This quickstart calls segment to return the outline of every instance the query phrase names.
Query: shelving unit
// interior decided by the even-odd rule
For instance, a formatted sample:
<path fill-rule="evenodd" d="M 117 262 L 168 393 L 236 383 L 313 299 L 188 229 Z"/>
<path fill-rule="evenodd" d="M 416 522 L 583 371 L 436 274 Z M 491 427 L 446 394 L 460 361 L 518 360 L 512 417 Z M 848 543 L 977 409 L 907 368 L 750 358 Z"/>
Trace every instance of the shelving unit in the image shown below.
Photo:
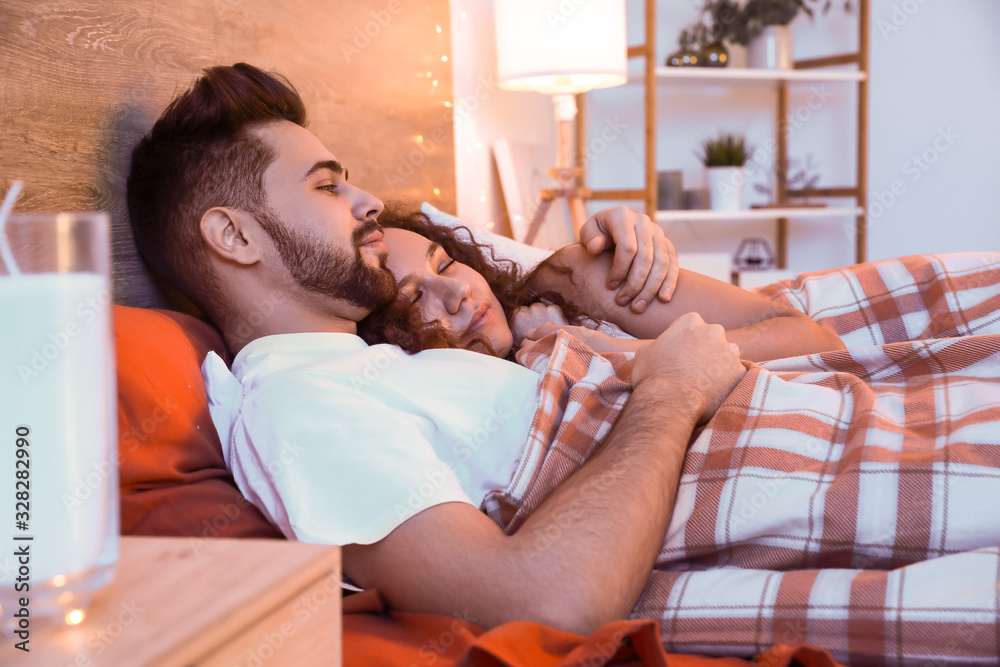
<path fill-rule="evenodd" d="M 687 210 L 672 210 L 656 211 L 653 218 L 658 222 L 690 221 L 688 222 L 740 220 L 750 221 L 755 220 L 768 220 L 794 217 L 798 219 L 821 219 L 835 217 L 848 217 L 861 215 L 864 210 L 858 207 L 788 207 L 784 208 L 750 209 L 739 211 Z"/>
<path fill-rule="evenodd" d="M 658 222 L 685 221 L 776 220 L 776 263 L 778 268 L 787 268 L 788 219 L 822 219 L 846 217 L 855 219 L 855 253 L 857 262 L 866 262 L 867 242 L 865 215 L 868 181 L 867 173 L 870 15 L 869 0 L 860 0 L 858 7 L 859 48 L 858 52 L 796 61 L 792 70 L 770 70 L 745 68 L 661 67 L 656 61 L 656 0 L 645 0 L 645 44 L 629 47 L 628 58 L 642 58 L 646 63 L 641 77 L 629 81 L 644 84 L 645 188 L 592 190 L 591 199 L 634 199 L 644 201 L 647 214 Z M 784 202 L 790 197 L 819 197 L 854 198 L 855 206 L 791 207 L 725 212 L 699 210 L 657 211 L 656 117 L 658 85 L 662 82 L 674 85 L 773 85 L 777 92 L 775 124 L 776 151 L 775 168 L 776 199 Z M 796 83 L 841 82 L 858 85 L 856 164 L 855 185 L 789 191 L 786 181 L 788 166 L 788 86 Z M 581 186 L 586 187 L 584 165 L 582 161 L 586 139 L 584 95 L 578 95 L 579 111 L 576 130 L 577 165 L 581 170 Z M 856 70 L 825 69 L 856 64 Z"/>
<path fill-rule="evenodd" d="M 654 70 L 658 80 L 690 80 L 700 83 L 718 81 L 761 81 L 773 83 L 786 82 L 803 82 L 807 83 L 822 82 L 861 81 L 867 79 L 867 73 L 860 71 L 828 70 L 772 70 L 748 68 L 668 67 L 658 67 Z"/>

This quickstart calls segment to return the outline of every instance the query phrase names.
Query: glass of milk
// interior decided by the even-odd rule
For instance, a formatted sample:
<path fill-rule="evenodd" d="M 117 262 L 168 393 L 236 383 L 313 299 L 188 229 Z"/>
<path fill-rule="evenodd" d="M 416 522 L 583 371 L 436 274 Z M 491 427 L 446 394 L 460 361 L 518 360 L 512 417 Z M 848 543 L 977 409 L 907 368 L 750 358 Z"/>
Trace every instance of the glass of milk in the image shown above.
<path fill-rule="evenodd" d="M 16 643 L 43 626 L 80 623 L 92 594 L 111 580 L 118 558 L 119 517 L 115 371 L 111 322 L 109 219 L 104 213 L 56 213 L 12 216 L 5 227 L 16 269 L 6 265 L 0 256 L 0 536 L 0 629 Z"/>

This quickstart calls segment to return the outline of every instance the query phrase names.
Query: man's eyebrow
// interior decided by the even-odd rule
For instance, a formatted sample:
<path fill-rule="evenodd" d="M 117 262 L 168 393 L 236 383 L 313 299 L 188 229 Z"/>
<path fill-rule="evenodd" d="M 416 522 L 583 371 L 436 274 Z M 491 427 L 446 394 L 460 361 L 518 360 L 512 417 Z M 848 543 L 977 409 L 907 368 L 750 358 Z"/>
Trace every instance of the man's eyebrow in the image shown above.
<path fill-rule="evenodd" d="M 343 174 L 346 181 L 347 177 L 347 171 L 339 161 L 335 160 L 323 160 L 315 163 L 305 174 L 302 180 L 306 180 L 317 171 L 326 169 L 338 175 Z"/>

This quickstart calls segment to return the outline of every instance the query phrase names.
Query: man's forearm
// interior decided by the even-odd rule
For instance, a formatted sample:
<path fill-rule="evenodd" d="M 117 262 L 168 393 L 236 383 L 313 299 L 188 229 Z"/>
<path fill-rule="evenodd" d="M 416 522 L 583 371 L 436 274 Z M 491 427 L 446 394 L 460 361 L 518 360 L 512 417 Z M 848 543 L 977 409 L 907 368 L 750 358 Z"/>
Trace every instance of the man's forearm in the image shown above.
<path fill-rule="evenodd" d="M 585 634 L 609 620 L 624 617 L 631 609 L 645 585 L 669 523 L 685 451 L 697 419 L 696 409 L 683 390 L 668 381 L 650 379 L 637 387 L 602 449 L 553 493 L 510 540 L 511 556 L 522 560 L 524 586 L 532 586 L 537 595 L 535 603 L 547 605 L 541 617 L 548 624 Z"/>

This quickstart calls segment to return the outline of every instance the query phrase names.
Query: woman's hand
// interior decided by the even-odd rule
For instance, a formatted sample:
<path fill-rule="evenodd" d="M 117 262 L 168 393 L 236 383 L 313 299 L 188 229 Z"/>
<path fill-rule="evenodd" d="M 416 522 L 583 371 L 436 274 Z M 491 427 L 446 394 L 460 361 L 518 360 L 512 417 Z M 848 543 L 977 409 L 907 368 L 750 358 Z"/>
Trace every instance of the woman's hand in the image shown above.
<path fill-rule="evenodd" d="M 551 323 L 555 325 L 568 325 L 568 321 L 560 307 L 553 305 L 546 305 L 540 302 L 524 307 L 518 308 L 511 317 L 511 330 L 515 347 L 520 347 L 527 332 L 547 323 Z"/>
<path fill-rule="evenodd" d="M 635 352 L 643 343 L 650 342 L 632 339 L 621 339 L 612 337 L 595 330 L 580 326 L 560 325 L 548 323 L 526 332 L 524 339 L 524 344 L 540 339 L 549 334 L 562 330 L 568 332 L 591 348 L 595 352 L 599 353 L 612 352 Z"/>

